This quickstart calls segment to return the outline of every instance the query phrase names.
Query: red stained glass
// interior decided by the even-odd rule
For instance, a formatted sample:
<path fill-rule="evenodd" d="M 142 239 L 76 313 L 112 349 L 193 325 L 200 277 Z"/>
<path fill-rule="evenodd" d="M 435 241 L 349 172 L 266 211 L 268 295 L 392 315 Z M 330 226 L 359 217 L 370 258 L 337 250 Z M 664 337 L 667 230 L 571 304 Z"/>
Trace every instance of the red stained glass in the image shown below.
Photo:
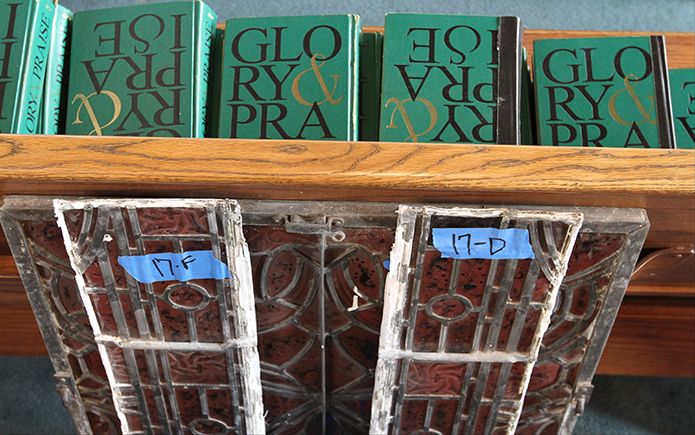
<path fill-rule="evenodd" d="M 318 249 L 321 235 L 288 233 L 283 226 L 247 226 L 243 229 L 251 248 L 258 314 L 259 348 L 262 360 L 280 367 L 299 355 L 299 360 L 276 372 L 274 366 L 261 374 L 269 388 L 262 397 L 275 433 L 293 433 L 322 427 L 321 402 L 312 402 L 303 387 L 323 377 L 329 399 L 325 425 L 326 433 L 367 433 L 381 319 L 384 265 L 393 242 L 393 230 L 376 228 L 345 229 L 346 239 L 338 243 L 327 237 L 325 251 Z M 555 433 L 577 381 L 590 336 L 584 336 L 602 308 L 626 235 L 617 233 L 579 233 L 554 316 L 532 376 L 517 433 Z M 85 312 L 69 267 L 62 236 L 55 222 L 33 221 L 21 223 L 33 254 L 43 262 L 36 265 L 47 288 L 48 301 L 57 317 L 65 348 L 75 350 L 68 358 L 87 408 L 86 415 L 94 433 L 119 433 L 120 429 L 111 401 L 106 374 L 93 341 Z M 176 342 L 188 342 L 193 332 L 200 343 L 219 343 L 224 338 L 219 306 L 214 299 L 190 315 L 171 306 L 170 302 L 188 309 L 202 305 L 200 293 L 179 291 L 166 302 L 163 295 L 172 282 L 137 286 L 138 298 L 125 293 L 129 285 L 115 260 L 119 253 L 115 240 L 104 243 L 113 276 L 123 314 L 123 323 L 131 337 L 138 339 L 143 325 L 135 320 L 139 302 L 155 303 L 142 307 L 151 337 Z M 476 310 L 459 319 L 463 306 L 459 299 L 441 298 L 430 304 L 433 317 L 423 308 L 416 315 L 425 325 L 413 344 L 431 352 L 440 345 L 442 318 L 446 325 L 445 352 L 470 353 L 480 319 Z M 167 415 L 172 415 L 170 402 L 176 400 L 184 421 L 183 433 L 214 431 L 234 425 L 231 388 L 209 388 L 203 391 L 208 404 L 205 410 L 197 390 L 175 388 L 172 396 L 162 391 Z M 136 210 L 142 234 L 154 236 L 209 235 L 210 219 L 205 209 L 175 208 L 163 213 L 157 208 Z M 409 400 L 404 403 L 401 432 L 422 428 L 430 405 L 428 427 L 447 434 L 453 431 L 452 417 L 459 411 L 469 413 L 470 399 L 460 408 L 457 400 L 433 399 L 431 406 L 427 401 Z M 454 293 L 465 297 L 473 308 L 482 307 L 490 260 L 462 260 Z M 420 294 L 423 306 L 436 297 L 436 287 L 448 288 L 453 263 L 428 250 Z M 209 250 L 214 246 L 209 240 L 160 240 L 142 240 L 146 253 Z M 103 333 L 119 333 L 107 294 L 90 294 Z M 523 321 L 516 349 L 528 353 L 541 310 L 531 307 Z M 518 260 L 508 296 L 511 302 L 520 303 L 530 260 Z M 156 353 L 154 362 L 161 382 L 165 382 L 165 370 L 179 370 L 187 357 Z M 505 350 L 513 329 L 516 310 L 506 309 L 497 338 L 496 350 Z M 325 360 L 328 373 L 320 374 L 313 359 L 320 359 L 316 342 L 322 322 L 327 335 Z M 145 386 L 151 381 L 144 349 L 132 351 L 138 377 Z M 82 209 L 65 212 L 67 226 L 76 241 L 85 221 Z M 130 380 L 123 352 L 114 346 L 109 357 L 119 379 Z M 532 303 L 544 302 L 551 284 L 542 274 L 534 284 Z M 84 275 L 89 284 L 100 289 L 106 286 L 96 259 Z M 150 416 L 145 425 L 161 423 L 152 390 L 142 393 Z M 234 364 L 229 353 L 202 353 L 225 360 L 210 363 L 219 371 L 215 380 L 231 381 L 221 375 L 224 363 Z M 520 372 L 514 365 L 504 391 L 505 401 L 514 397 Z M 491 365 L 484 396 L 493 397 L 500 366 Z M 549 234 L 556 246 L 563 244 L 567 228 L 555 222 Z M 131 431 L 144 426 L 133 406 L 127 416 Z M 483 349 L 492 329 L 485 321 L 478 338 Z M 477 431 L 492 409 L 484 403 L 477 418 Z M 124 226 L 131 227 L 133 214 L 124 209 L 118 211 Z M 217 287 L 213 281 L 200 283 L 213 298 L 217 297 Z M 125 232 L 126 245 L 133 250 L 137 244 L 134 232 Z M 502 283 L 504 261 L 495 269 L 494 285 Z M 184 373 L 203 371 L 204 364 L 189 363 Z M 484 310 L 493 314 L 497 295 L 490 296 Z M 95 218 L 85 228 L 88 235 L 95 232 Z M 469 396 L 475 393 L 476 385 L 472 382 L 464 392 Z M 515 410 L 503 404 L 499 411 L 509 413 Z M 549 246 L 544 235 L 540 241 L 544 251 Z M 272 392 L 275 386 L 286 388 L 279 395 Z M 323 309 L 317 299 L 323 287 Z M 590 270 L 596 270 L 583 280 L 578 277 Z M 164 433 L 161 428 L 153 427 L 152 433 Z M 275 249 L 279 255 L 272 257 L 267 254 Z M 478 365 L 469 370 L 478 376 Z M 287 337 L 298 339 L 283 344 Z M 161 323 L 161 337 L 155 329 Z M 340 414 L 348 409 L 349 417 Z"/>
<path fill-rule="evenodd" d="M 432 363 L 414 363 L 410 363 L 408 374 L 408 383 L 406 389 L 406 394 L 411 395 L 451 395 L 456 396 L 460 395 L 466 370 L 466 364 Z"/>
<path fill-rule="evenodd" d="M 260 360 L 263 367 L 262 378 L 267 388 L 263 396 L 270 394 L 273 400 L 264 399 L 264 403 L 292 416 L 292 427 L 302 427 L 309 431 L 318 427 L 319 433 L 325 425 L 326 433 L 344 433 L 342 428 L 349 428 L 349 433 L 367 433 L 374 371 L 376 366 L 385 270 L 382 262 L 387 259 L 393 242 L 393 229 L 362 229 L 342 228 L 346 238 L 338 242 L 326 237 L 323 243 L 318 235 L 291 233 L 282 226 L 258 226 L 246 225 L 244 232 L 251 254 L 256 296 L 256 308 Z M 266 420 L 272 431 L 295 433 L 300 429 L 286 430 L 286 416 L 271 410 Z M 290 390 L 275 390 L 282 385 L 293 386 Z"/>

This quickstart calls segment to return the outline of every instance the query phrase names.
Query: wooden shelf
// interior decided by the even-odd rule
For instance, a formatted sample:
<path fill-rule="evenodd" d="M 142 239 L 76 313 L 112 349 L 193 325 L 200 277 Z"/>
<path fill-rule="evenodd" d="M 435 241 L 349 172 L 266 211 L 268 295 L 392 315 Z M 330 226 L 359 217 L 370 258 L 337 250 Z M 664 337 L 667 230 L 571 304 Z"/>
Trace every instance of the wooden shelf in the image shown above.
<path fill-rule="evenodd" d="M 390 143 L 207 139 L 142 139 L 138 138 L 0 135 L 0 195 L 21 194 L 108 196 L 226 197 L 230 198 L 365 201 L 637 207 L 647 209 L 652 225 L 646 248 L 693 248 L 695 243 L 695 153 L 691 150 L 638 150 L 634 149 Z"/>
<path fill-rule="evenodd" d="M 652 226 L 644 248 L 688 255 L 695 249 L 695 151 L 635 149 L 393 143 L 107 137 L 0 135 L 0 197 L 13 194 L 131 197 L 207 197 L 257 199 L 407 202 L 412 203 L 445 203 L 636 207 L 646 209 Z M 679 263 L 674 266 L 679 273 L 654 274 L 669 257 L 663 257 L 646 266 L 631 285 L 598 373 L 695 375 L 695 337 L 691 329 L 695 321 L 695 277 Z M 0 234 L 0 319 L 0 354 L 46 354 L 37 328 L 12 263 L 4 236 Z M 665 34 L 670 68 L 695 68 L 695 36 L 690 33 Z M 527 30 L 524 43 L 530 51 L 533 39 L 556 37 L 636 35 L 645 33 Z M 650 352 L 667 346 L 667 351 Z M 684 264 L 692 269 L 692 259 Z"/>

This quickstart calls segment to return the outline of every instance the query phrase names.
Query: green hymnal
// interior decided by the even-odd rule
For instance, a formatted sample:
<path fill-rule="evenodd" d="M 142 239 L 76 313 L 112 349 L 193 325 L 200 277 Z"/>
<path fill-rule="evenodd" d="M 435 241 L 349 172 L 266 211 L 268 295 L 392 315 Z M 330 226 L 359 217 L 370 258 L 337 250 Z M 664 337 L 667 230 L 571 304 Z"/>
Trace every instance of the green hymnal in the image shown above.
<path fill-rule="evenodd" d="M 674 144 L 667 71 L 666 67 L 664 41 L 662 36 L 640 37 L 623 37 L 556 39 L 539 40 L 534 42 L 534 72 L 539 144 L 544 145 L 555 145 L 663 148 L 672 148 Z"/>
<path fill-rule="evenodd" d="M 0 133 L 40 133 L 39 117 L 51 31 L 55 8 L 51 0 L 1 0 L 0 5 Z"/>
<path fill-rule="evenodd" d="M 149 136 L 203 137 L 205 132 L 210 55 L 216 24 L 216 14 L 201 1 L 173 2 L 79 12 L 74 14 L 72 27 L 74 35 L 71 46 L 66 134 Z"/>
<path fill-rule="evenodd" d="M 224 41 L 219 137 L 231 138 L 357 140 L 358 57 L 360 29 L 359 17 L 352 15 L 326 15 L 321 16 L 272 17 L 266 18 L 240 18 L 227 20 Z"/>
<path fill-rule="evenodd" d="M 65 124 L 67 92 L 68 63 L 66 59 L 68 53 L 67 48 L 69 44 L 70 30 L 69 26 L 72 18 L 72 12 L 63 6 L 58 5 L 55 10 L 50 47 L 48 52 L 47 69 L 41 106 L 41 134 L 63 134 L 65 130 Z"/>
<path fill-rule="evenodd" d="M 687 149 L 691 149 L 695 148 L 695 69 L 674 69 L 669 70 L 671 97 L 675 128 L 677 148 Z"/>
<path fill-rule="evenodd" d="M 385 21 L 384 50 L 381 102 L 380 141 L 409 142 L 487 143 L 518 144 L 520 140 L 521 23 L 517 17 L 461 16 L 450 15 L 388 14 Z"/>

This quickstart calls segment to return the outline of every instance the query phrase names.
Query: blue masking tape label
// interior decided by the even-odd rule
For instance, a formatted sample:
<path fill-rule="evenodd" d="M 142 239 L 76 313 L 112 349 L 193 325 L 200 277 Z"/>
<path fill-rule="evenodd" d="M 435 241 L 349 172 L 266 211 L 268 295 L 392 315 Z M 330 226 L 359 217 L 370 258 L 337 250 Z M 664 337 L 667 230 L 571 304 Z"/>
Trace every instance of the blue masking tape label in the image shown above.
<path fill-rule="evenodd" d="M 436 228 L 432 230 L 434 247 L 441 252 L 443 258 L 468 259 L 519 259 L 534 258 L 535 256 L 529 240 L 529 232 L 525 229 L 468 228 Z"/>
<path fill-rule="evenodd" d="M 212 251 L 190 251 L 192 252 L 151 254 L 140 256 L 118 256 L 118 263 L 131 275 L 138 281 L 142 283 L 150 283 L 158 281 L 169 281 L 173 280 L 184 281 L 195 279 L 216 279 L 231 278 L 228 266 L 214 257 Z"/>

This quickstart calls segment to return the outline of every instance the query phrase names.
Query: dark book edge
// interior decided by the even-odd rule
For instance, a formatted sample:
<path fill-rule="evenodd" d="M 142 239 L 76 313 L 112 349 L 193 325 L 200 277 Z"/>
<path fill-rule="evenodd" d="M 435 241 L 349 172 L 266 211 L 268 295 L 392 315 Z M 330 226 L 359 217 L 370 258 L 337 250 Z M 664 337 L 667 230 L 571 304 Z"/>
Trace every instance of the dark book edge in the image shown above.
<path fill-rule="evenodd" d="M 536 132 L 536 114 L 534 85 L 530 75 L 530 68 L 528 64 L 528 59 L 527 50 L 522 47 L 521 78 L 521 142 L 522 145 L 537 145 Z"/>
<path fill-rule="evenodd" d="M 359 141 L 378 141 L 379 131 L 381 84 L 381 73 L 383 49 L 383 33 L 379 32 L 372 33 L 363 33 L 360 45 L 361 49 L 359 67 L 360 72 L 359 91 L 360 93 L 358 101 L 360 117 L 359 118 Z"/>
<path fill-rule="evenodd" d="M 498 65 L 499 71 L 498 75 L 497 92 L 498 99 L 497 106 L 497 144 L 517 145 L 521 143 L 520 119 L 521 97 L 521 85 L 520 66 L 522 58 L 522 43 L 523 29 L 519 17 L 503 16 L 499 19 L 498 42 Z"/>
<path fill-rule="evenodd" d="M 656 115 L 659 137 L 659 148 L 676 148 L 675 133 L 671 103 L 669 80 L 664 36 L 649 36 L 655 96 Z"/>
<path fill-rule="evenodd" d="M 208 97 L 207 120 L 206 137 L 219 137 L 220 115 L 221 93 L 222 84 L 221 77 L 223 61 L 224 45 L 224 28 L 216 28 L 213 39 L 210 67 L 211 69 L 209 74 L 210 80 L 208 87 Z"/>

